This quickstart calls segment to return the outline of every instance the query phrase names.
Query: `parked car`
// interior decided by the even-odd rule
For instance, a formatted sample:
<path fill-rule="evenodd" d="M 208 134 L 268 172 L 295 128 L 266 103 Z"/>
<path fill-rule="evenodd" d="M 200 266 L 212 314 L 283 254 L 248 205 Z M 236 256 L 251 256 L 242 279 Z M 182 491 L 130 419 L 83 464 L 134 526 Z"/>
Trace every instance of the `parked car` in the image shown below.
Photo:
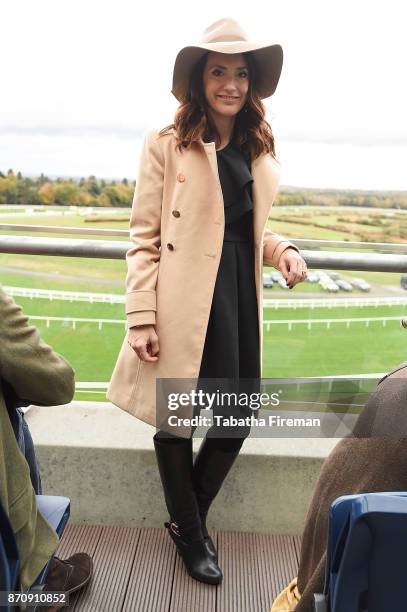
<path fill-rule="evenodd" d="M 322 277 L 319 282 L 320 286 L 325 290 L 331 292 L 335 292 L 335 293 L 339 291 L 339 288 L 337 284 L 328 277 L 330 276 L 322 276 Z"/>
<path fill-rule="evenodd" d="M 337 279 L 335 282 L 339 288 L 341 290 L 349 292 L 353 290 L 353 289 L 352 285 L 348 282 L 342 279 Z"/>
<path fill-rule="evenodd" d="M 400 284 L 401 288 L 407 290 L 407 274 L 403 274 L 401 277 Z"/>
<path fill-rule="evenodd" d="M 278 283 L 278 281 L 282 278 L 283 278 L 281 273 L 278 271 L 273 271 L 270 273 L 271 279 L 274 281 L 272 282 Z"/>
<path fill-rule="evenodd" d="M 272 288 L 274 284 L 273 279 L 272 281 L 271 274 L 269 273 L 263 273 L 263 287 L 266 288 Z"/>
<path fill-rule="evenodd" d="M 363 279 L 359 278 L 355 278 L 351 280 L 351 284 L 356 288 L 364 292 L 368 292 L 372 289 L 369 283 Z"/>
<path fill-rule="evenodd" d="M 333 282 L 330 278 L 325 272 L 326 271 L 323 271 L 319 272 L 319 284 L 324 283 L 324 284 L 328 283 Z"/>
<path fill-rule="evenodd" d="M 309 272 L 306 281 L 312 283 L 316 283 L 320 280 L 320 276 L 318 272 Z"/>
<path fill-rule="evenodd" d="M 283 288 L 284 289 L 289 289 L 288 285 L 287 287 L 286 281 L 282 276 L 278 281 L 279 286 Z"/>
<path fill-rule="evenodd" d="M 334 271 L 326 271 L 326 273 L 331 279 L 335 281 L 339 279 L 340 277 L 339 273 L 338 273 Z"/>

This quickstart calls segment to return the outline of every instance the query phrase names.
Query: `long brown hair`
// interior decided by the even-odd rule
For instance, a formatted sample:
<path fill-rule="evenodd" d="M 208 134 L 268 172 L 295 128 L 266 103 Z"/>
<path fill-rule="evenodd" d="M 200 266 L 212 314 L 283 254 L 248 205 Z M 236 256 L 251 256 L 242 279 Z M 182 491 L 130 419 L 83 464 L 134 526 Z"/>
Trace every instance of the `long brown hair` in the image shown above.
<path fill-rule="evenodd" d="M 171 129 L 176 129 L 176 147 L 181 153 L 183 148 L 189 149 L 193 143 L 198 142 L 201 137 L 204 142 L 215 141 L 217 147 L 221 144 L 221 139 L 218 131 L 206 111 L 207 105 L 203 83 L 203 73 L 209 52 L 207 52 L 199 60 L 192 71 L 188 91 L 181 102 L 175 114 L 174 123 L 160 130 L 159 134 L 164 135 Z M 245 106 L 240 110 L 235 119 L 234 128 L 232 137 L 235 144 L 244 152 L 250 154 L 252 161 L 264 153 L 269 153 L 276 159 L 273 133 L 270 125 L 265 119 L 265 108 L 256 90 L 256 61 L 250 52 L 243 53 L 249 67 L 249 85 L 248 94 Z"/>

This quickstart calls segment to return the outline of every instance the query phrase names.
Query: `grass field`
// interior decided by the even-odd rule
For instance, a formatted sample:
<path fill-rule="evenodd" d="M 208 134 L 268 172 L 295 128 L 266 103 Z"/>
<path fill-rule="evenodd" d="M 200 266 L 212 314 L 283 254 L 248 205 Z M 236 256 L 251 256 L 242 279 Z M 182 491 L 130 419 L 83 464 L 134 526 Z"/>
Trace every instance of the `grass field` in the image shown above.
<path fill-rule="evenodd" d="M 395 320 L 383 327 L 382 323 L 352 323 L 348 329 L 345 324 L 333 323 L 328 330 L 325 324 L 313 325 L 310 331 L 306 325 L 293 325 L 290 332 L 287 325 L 276 325 L 264 330 L 263 377 L 320 376 L 362 374 L 387 371 L 407 359 L 407 334 Z M 28 315 L 114 319 L 123 319 L 123 325 L 105 323 L 100 331 L 96 323 L 77 323 L 75 331 L 70 322 L 51 322 L 48 328 L 45 321 L 34 321 L 44 339 L 69 360 L 76 372 L 76 380 L 80 382 L 108 382 L 124 336 L 124 304 L 87 303 L 15 297 Z M 115 260 L 0 254 L 0 281 L 2 285 L 38 288 L 123 294 L 126 269 L 126 261 Z M 401 306 L 384 307 L 299 309 L 264 309 L 264 320 L 277 320 L 397 316 L 401 318 L 407 314 Z M 128 229 L 128 220 L 86 223 L 84 217 L 55 215 L 18 217 L 10 215 L 1 219 L 1 223 L 10 223 Z M 332 239 L 359 239 L 348 234 L 278 220 L 278 216 L 287 216 L 287 210 L 276 209 L 275 219 L 268 224 L 273 230 L 290 236 Z M 341 275 L 345 278 L 361 276 L 378 288 L 399 287 L 400 274 L 347 272 Z M 326 295 L 318 285 L 303 283 L 291 291 L 282 292 L 279 287 L 264 291 L 264 298 L 292 298 L 304 293 L 317 297 Z M 76 399 L 105 400 L 104 394 L 96 393 L 76 393 Z M 336 218 L 314 210 L 314 218 L 320 224 L 326 219 L 333 224 Z M 43 236 L 73 238 L 73 235 L 48 233 Z M 124 240 L 121 236 L 97 239 Z M 29 232 L 18 233 L 13 235 L 34 235 Z M 369 231 L 369 226 L 363 226 L 363 232 Z M 377 233 L 377 228 L 373 227 L 372 235 Z M 353 292 L 352 297 L 364 295 Z M 11 234 L 6 230 L 0 230 L 4 234 Z M 343 292 L 338 297 L 348 297 Z"/>
<path fill-rule="evenodd" d="M 348 330 L 343 323 L 332 324 L 328 331 L 325 324 L 313 325 L 311 331 L 303 324 L 295 325 L 290 332 L 287 325 L 271 326 L 270 331 L 264 330 L 263 377 L 285 377 L 366 374 L 374 372 L 385 372 L 406 359 L 406 333 L 397 321 L 389 321 L 384 328 L 381 322 L 375 322 L 366 327 L 364 323 L 352 323 Z M 39 329 L 43 338 L 70 361 L 76 372 L 76 380 L 83 382 L 108 382 L 125 333 L 124 325 L 104 323 L 100 331 L 97 323 L 78 322 L 74 331 L 71 322 L 51 321 L 48 328 L 45 321 L 32 321 Z M 124 304 L 114 304 L 55 301 L 17 297 L 16 301 L 28 315 L 114 319 L 124 319 Z M 312 310 L 264 309 L 264 320 L 308 319 L 398 316 L 404 316 L 402 306 L 386 307 L 316 309 Z M 104 395 L 77 393 L 76 399 L 89 399 L 104 400 Z"/>

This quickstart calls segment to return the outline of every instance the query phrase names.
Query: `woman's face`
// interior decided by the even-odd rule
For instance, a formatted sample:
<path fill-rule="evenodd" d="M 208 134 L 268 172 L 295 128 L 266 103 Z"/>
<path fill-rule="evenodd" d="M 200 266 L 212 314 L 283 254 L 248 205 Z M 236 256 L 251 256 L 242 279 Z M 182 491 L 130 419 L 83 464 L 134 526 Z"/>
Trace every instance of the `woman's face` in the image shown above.
<path fill-rule="evenodd" d="M 249 86 L 249 67 L 242 54 L 226 54 L 215 52 L 209 52 L 203 73 L 203 81 L 204 91 L 207 103 L 214 114 L 225 116 L 234 116 L 240 111 L 246 102 Z"/>

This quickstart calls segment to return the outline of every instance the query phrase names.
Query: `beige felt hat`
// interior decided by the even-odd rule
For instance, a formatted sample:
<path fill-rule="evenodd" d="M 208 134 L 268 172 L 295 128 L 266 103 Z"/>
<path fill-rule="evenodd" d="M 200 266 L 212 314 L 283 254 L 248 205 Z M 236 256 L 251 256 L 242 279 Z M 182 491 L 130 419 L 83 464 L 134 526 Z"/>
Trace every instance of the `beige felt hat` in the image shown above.
<path fill-rule="evenodd" d="M 231 54 L 236 54 L 246 52 L 252 52 L 255 60 L 257 69 L 256 86 L 261 99 L 269 97 L 274 93 L 280 77 L 283 60 L 283 50 L 279 44 L 269 44 L 257 43 L 249 40 L 246 34 L 238 22 L 231 18 L 223 18 L 213 23 L 207 27 L 198 43 L 184 47 L 178 52 L 175 62 L 173 76 L 172 93 L 179 101 L 183 100 L 188 90 L 191 72 L 194 66 L 203 55 L 209 51 Z"/>

